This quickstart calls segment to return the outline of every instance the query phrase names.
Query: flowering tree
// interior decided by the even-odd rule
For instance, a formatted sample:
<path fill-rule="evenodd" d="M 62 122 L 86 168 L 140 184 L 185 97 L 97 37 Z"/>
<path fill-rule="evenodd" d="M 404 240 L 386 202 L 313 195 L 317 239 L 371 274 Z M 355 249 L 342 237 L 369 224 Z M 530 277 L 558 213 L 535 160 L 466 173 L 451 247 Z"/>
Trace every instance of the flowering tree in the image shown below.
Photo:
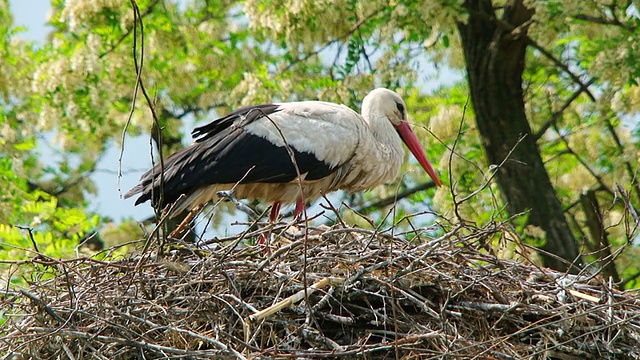
<path fill-rule="evenodd" d="M 99 218 L 87 216 L 85 208 L 94 189 L 87 177 L 108 145 L 119 144 L 125 123 L 130 134 L 148 133 L 170 153 L 181 143 L 180 123 L 187 115 L 209 119 L 234 107 L 276 100 L 319 99 L 345 103 L 355 108 L 365 93 L 378 85 L 399 89 L 427 141 L 429 130 L 440 141 L 430 141 L 429 156 L 441 155 L 440 171 L 450 179 L 450 187 L 436 190 L 423 185 L 419 171 L 410 172 L 396 184 L 349 200 L 364 203 L 402 191 L 412 200 L 405 208 L 412 211 L 419 209 L 427 191 L 434 207 L 447 218 L 485 222 L 510 217 L 517 236 L 546 250 L 541 257 L 545 265 L 564 270 L 578 258 L 579 250 L 613 277 L 632 285 L 637 265 L 617 268 L 610 263 L 612 255 L 619 256 L 619 263 L 634 264 L 635 249 L 615 252 L 637 236 L 633 208 L 640 200 L 640 188 L 637 181 L 639 134 L 637 113 L 640 102 L 638 52 L 638 11 L 632 2 L 485 0 L 449 1 L 314 0 L 178 1 L 53 0 L 50 22 L 54 29 L 43 47 L 20 41 L 11 25 L 2 28 L 0 87 L 3 96 L 0 145 L 7 161 L 0 161 L 4 201 L 0 206 L 0 223 L 32 226 L 59 238 L 98 227 Z M 159 126 L 154 127 L 148 103 L 132 100 L 136 77 L 132 48 L 136 40 L 138 65 L 143 59 L 141 77 L 156 110 Z M 427 94 L 418 87 L 429 77 L 427 63 L 464 76 Z M 55 165 L 43 163 L 35 151 L 44 134 L 55 139 L 61 156 Z M 78 222 L 57 230 L 56 224 L 64 211 L 77 211 Z M 35 205 L 54 201 L 47 211 L 21 209 L 22 198 Z M 11 24 L 7 0 L 0 0 L 2 24 Z M 139 7 L 143 28 L 134 28 L 133 4 Z"/>

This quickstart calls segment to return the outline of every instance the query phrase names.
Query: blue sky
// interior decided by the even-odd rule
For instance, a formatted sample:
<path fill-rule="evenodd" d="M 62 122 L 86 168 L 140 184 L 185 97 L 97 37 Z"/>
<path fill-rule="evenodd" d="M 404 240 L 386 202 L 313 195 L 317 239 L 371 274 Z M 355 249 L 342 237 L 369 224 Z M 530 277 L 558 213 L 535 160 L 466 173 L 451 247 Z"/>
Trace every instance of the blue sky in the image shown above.
<path fill-rule="evenodd" d="M 43 41 L 47 33 L 47 29 L 45 24 L 46 18 L 50 8 L 50 0 L 9 0 L 10 7 L 14 17 L 14 25 L 23 26 L 27 27 L 27 31 L 20 36 L 30 40 Z"/>

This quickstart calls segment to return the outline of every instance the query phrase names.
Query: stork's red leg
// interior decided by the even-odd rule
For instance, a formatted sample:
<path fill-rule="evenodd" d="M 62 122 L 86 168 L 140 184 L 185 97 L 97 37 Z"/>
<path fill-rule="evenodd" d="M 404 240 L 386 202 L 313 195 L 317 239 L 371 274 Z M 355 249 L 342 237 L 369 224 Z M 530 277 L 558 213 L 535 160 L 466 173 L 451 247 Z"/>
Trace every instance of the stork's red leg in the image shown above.
<path fill-rule="evenodd" d="M 296 206 L 294 212 L 294 219 L 298 219 L 302 213 L 304 209 L 305 204 L 304 200 L 302 196 L 300 196 L 297 201 L 296 204 Z"/>
<path fill-rule="evenodd" d="M 271 223 L 275 223 L 279 214 L 280 206 L 281 208 L 281 203 L 279 202 L 275 202 L 272 206 L 270 213 L 269 219 Z M 269 232 L 265 234 L 261 234 L 258 239 L 258 244 L 263 245 L 265 245 L 266 241 L 266 237 L 270 237 L 271 233 Z"/>
<path fill-rule="evenodd" d="M 279 202 L 275 202 L 272 206 L 269 219 L 270 219 L 271 222 L 275 222 L 276 221 L 280 211 L 281 203 Z"/>

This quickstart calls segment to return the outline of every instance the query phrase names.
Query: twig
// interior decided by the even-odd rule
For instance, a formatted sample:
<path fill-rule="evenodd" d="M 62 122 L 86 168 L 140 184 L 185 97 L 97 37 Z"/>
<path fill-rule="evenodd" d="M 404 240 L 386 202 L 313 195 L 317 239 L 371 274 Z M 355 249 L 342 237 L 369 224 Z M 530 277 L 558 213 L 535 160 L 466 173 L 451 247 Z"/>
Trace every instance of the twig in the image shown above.
<path fill-rule="evenodd" d="M 69 322 L 69 320 L 63 318 L 59 315 L 45 302 L 35 295 L 21 288 L 21 293 L 33 301 L 44 309 L 46 313 L 58 322 L 62 326 L 66 326 Z M 71 327 L 74 328 L 73 324 L 70 324 Z"/>
<path fill-rule="evenodd" d="M 253 322 L 259 321 L 272 315 L 280 311 L 285 308 L 290 306 L 298 302 L 304 298 L 306 288 L 305 288 L 283 300 L 255 314 L 249 316 L 248 319 Z M 308 294 L 311 294 L 317 290 L 325 286 L 330 284 L 330 279 L 326 277 L 321 280 L 315 283 L 308 288 Z"/>
<path fill-rule="evenodd" d="M 285 308 L 290 306 L 301 300 L 314 292 L 330 283 L 330 279 L 326 277 L 312 285 L 307 289 L 306 287 L 294 294 L 267 308 L 249 316 L 250 317 L 245 318 L 243 327 L 245 332 L 245 342 L 249 343 L 250 337 L 250 326 L 251 322 L 259 321 L 272 315 L 280 311 Z"/>
<path fill-rule="evenodd" d="M 39 254 L 41 254 L 39 250 L 36 242 L 34 238 L 32 229 L 30 227 L 26 227 L 17 225 L 13 225 L 17 228 L 21 230 L 25 230 L 28 232 L 29 238 L 33 247 L 35 252 Z"/>
<path fill-rule="evenodd" d="M 492 166 L 490 175 L 480 187 L 463 198 L 456 203 L 462 203 L 470 199 L 488 187 L 494 177 L 500 168 L 510 159 L 511 155 L 515 150 L 519 144 L 523 141 L 526 135 L 522 135 L 516 142 L 506 155 L 500 164 Z"/>

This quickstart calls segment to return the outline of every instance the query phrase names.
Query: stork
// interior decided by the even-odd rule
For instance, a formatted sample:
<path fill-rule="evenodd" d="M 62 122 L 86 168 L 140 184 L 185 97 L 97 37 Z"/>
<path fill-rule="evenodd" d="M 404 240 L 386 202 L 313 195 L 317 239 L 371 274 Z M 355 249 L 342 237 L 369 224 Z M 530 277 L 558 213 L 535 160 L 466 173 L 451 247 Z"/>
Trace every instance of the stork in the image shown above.
<path fill-rule="evenodd" d="M 405 101 L 396 93 L 383 87 L 372 91 L 363 99 L 361 115 L 344 105 L 318 101 L 307 101 L 267 104 L 246 107 L 232 112 L 226 116 L 193 130 L 194 143 L 164 160 L 164 175 L 160 176 L 160 164 L 143 174 L 139 183 L 126 194 L 125 199 L 140 193 L 135 205 L 151 200 L 153 207 L 161 207 L 176 202 L 174 214 L 198 208 L 218 198 L 218 191 L 234 188 L 237 197 L 272 202 L 270 221 L 276 221 L 281 204 L 296 203 L 295 216 L 301 214 L 306 202 L 315 199 L 326 193 L 340 189 L 356 192 L 389 182 L 397 177 L 404 157 L 403 141 L 438 187 L 441 183 L 408 122 Z"/>

